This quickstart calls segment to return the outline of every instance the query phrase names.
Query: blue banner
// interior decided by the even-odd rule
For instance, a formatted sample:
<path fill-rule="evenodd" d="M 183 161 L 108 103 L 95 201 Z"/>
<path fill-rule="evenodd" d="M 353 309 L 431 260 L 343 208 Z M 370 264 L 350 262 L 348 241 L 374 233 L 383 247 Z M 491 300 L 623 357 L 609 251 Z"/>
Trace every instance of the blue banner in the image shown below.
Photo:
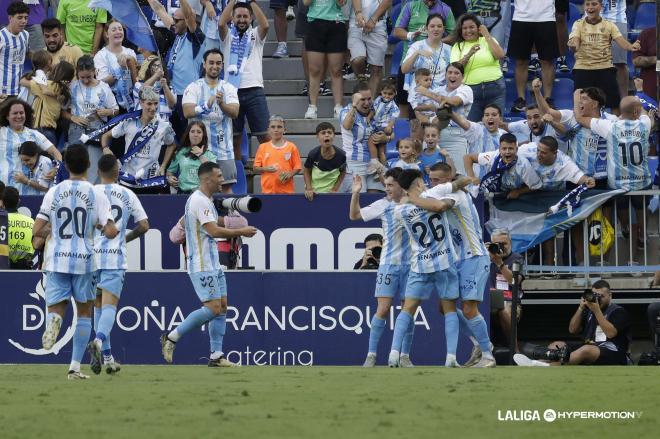
<path fill-rule="evenodd" d="M 229 307 L 224 349 L 229 360 L 245 365 L 361 365 L 367 352 L 370 321 L 376 309 L 374 296 L 375 272 L 309 272 L 305 273 L 237 271 L 227 273 Z M 187 274 L 179 272 L 133 273 L 128 272 L 111 338 L 114 356 L 121 362 L 129 364 L 162 364 L 159 335 L 176 327 L 186 315 L 200 306 Z M 0 314 L 1 340 L 0 363 L 69 363 L 75 313 L 70 305 L 57 343 L 50 352 L 41 349 L 41 337 L 44 329 L 45 305 L 41 274 L 36 272 L 1 272 L 0 276 L 5 294 Z M 444 365 L 445 350 L 444 325 L 435 296 L 420 308 L 416 317 L 416 327 L 411 357 L 415 365 Z M 203 328 L 188 334 L 177 343 L 174 358 L 175 364 L 205 364 L 209 351 L 208 335 Z M 399 309 L 392 311 L 379 345 L 378 364 L 386 364 L 392 337 L 393 323 Z M 460 335 L 458 357 L 461 362 L 468 359 L 472 344 L 465 335 Z M 489 303 L 481 303 L 481 312 L 488 321 Z"/>
<path fill-rule="evenodd" d="M 239 267 L 253 267 L 258 270 L 270 269 L 283 270 L 352 270 L 354 263 L 363 256 L 363 240 L 369 233 L 382 233 L 380 221 L 365 222 L 348 220 L 350 194 L 316 195 L 314 201 L 310 202 L 301 195 L 259 195 L 263 202 L 261 212 L 253 214 L 244 214 L 250 224 L 260 230 L 254 237 L 245 239 Z M 183 214 L 187 197 L 174 195 L 139 196 L 148 216 L 151 228 L 144 237 L 128 244 L 128 270 L 155 270 L 183 268 L 184 261 L 180 247 L 169 242 L 169 231 Z M 34 218 L 41 204 L 41 197 L 23 197 L 21 212 Z M 361 205 L 365 206 L 383 196 L 366 194 L 361 197 Z"/>

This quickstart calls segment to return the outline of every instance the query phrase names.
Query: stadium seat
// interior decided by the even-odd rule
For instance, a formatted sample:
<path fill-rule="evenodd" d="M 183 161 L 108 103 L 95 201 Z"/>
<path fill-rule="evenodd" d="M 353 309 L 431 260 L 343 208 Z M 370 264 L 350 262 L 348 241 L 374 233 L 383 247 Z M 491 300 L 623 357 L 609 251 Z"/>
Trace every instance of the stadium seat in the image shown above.
<path fill-rule="evenodd" d="M 304 177 L 303 175 L 295 175 L 294 178 L 294 192 L 298 194 L 303 194 L 305 190 L 305 186 Z"/>
<path fill-rule="evenodd" d="M 574 3 L 570 3 L 569 6 L 568 29 L 569 35 L 571 31 L 574 23 L 583 16 L 582 10 Z"/>
<path fill-rule="evenodd" d="M 235 160 L 236 165 L 237 175 L 236 173 L 237 182 L 233 184 L 232 189 L 234 194 L 248 194 L 247 182 L 243 162 L 239 160 Z"/>
<path fill-rule="evenodd" d="M 574 84 L 572 79 L 566 78 L 561 78 L 554 81 L 553 92 L 553 98 L 555 106 L 560 109 L 569 109 L 573 107 L 573 98 Z"/>
<path fill-rule="evenodd" d="M 246 164 L 249 157 L 250 157 L 249 142 L 249 138 L 247 134 L 246 128 L 244 126 L 242 134 L 241 147 L 241 159 L 244 165 L 245 164 Z"/>
<path fill-rule="evenodd" d="M 655 3 L 641 3 L 638 7 L 635 16 L 634 25 L 634 29 L 641 30 L 652 27 L 656 26 L 656 7 Z"/>
<path fill-rule="evenodd" d="M 260 194 L 262 193 L 261 180 L 261 175 L 254 175 L 253 180 L 253 194 Z"/>
<path fill-rule="evenodd" d="M 506 91 L 505 98 L 505 107 L 503 111 L 507 112 L 512 106 L 514 102 L 517 98 L 517 93 L 515 84 L 515 80 L 512 78 L 505 78 Z M 529 92 L 526 88 L 526 92 L 525 98 L 527 102 L 529 98 Z"/>
<path fill-rule="evenodd" d="M 392 10 L 390 15 L 393 25 L 395 24 L 397 20 L 401 10 L 402 5 L 400 2 L 397 4 L 393 4 L 392 6 Z M 388 37 L 388 44 L 395 44 L 400 41 L 399 38 L 395 37 L 392 33 Z"/>
<path fill-rule="evenodd" d="M 386 147 L 386 151 L 392 151 L 396 152 L 396 143 L 397 139 L 403 138 L 410 137 L 410 128 L 408 119 L 396 118 L 394 126 L 394 139 L 389 142 Z"/>
<path fill-rule="evenodd" d="M 397 77 L 399 69 L 402 59 L 403 51 L 403 42 L 399 41 L 394 48 L 392 53 L 391 60 L 390 75 Z"/>
<path fill-rule="evenodd" d="M 659 157 L 657 156 L 649 156 L 648 160 L 649 164 L 649 168 L 651 172 L 651 179 L 653 182 L 655 177 L 657 170 L 658 172 L 658 167 Z"/>

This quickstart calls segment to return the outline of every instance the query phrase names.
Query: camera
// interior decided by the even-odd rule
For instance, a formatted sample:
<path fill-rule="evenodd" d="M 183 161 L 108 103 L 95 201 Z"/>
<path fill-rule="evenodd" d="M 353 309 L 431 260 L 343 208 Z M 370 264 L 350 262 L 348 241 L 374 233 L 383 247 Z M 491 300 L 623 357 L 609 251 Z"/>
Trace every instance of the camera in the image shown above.
<path fill-rule="evenodd" d="M 262 206 L 262 202 L 259 198 L 248 196 L 242 196 L 244 197 L 221 198 L 214 198 L 214 205 L 218 211 L 227 210 L 233 210 L 245 213 L 255 213 L 260 211 Z"/>
<path fill-rule="evenodd" d="M 502 244 L 500 243 L 493 243 L 491 242 L 486 244 L 487 248 L 488 251 L 493 254 L 497 255 L 502 254 L 504 253 L 504 249 Z"/>
<path fill-rule="evenodd" d="M 382 249 L 382 247 L 378 246 L 371 248 L 371 252 L 374 257 L 374 258 L 379 259 L 381 255 Z"/>
<path fill-rule="evenodd" d="M 597 303 L 596 302 L 600 303 L 601 295 L 598 293 L 593 292 L 591 289 L 585 289 L 582 295 L 582 297 L 585 301 L 593 303 Z"/>

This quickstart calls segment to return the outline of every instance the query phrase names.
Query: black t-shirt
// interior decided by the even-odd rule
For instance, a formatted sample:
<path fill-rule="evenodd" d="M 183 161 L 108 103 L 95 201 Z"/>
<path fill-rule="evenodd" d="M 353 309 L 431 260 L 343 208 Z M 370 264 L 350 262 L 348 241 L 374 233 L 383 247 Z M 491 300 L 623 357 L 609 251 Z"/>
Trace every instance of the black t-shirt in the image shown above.
<path fill-rule="evenodd" d="M 324 172 L 329 172 L 338 169 L 343 171 L 346 167 L 346 157 L 344 152 L 333 145 L 333 147 L 335 154 L 332 159 L 328 160 L 323 157 L 321 153 L 321 146 L 316 147 L 309 152 L 305 162 L 304 167 L 310 169 L 315 167 Z"/>
<path fill-rule="evenodd" d="M 631 319 L 627 311 L 622 307 L 611 303 L 603 313 L 605 317 L 617 330 L 617 334 L 613 339 L 607 338 L 603 341 L 604 334 L 599 335 L 602 332 L 597 330 L 598 324 L 596 319 L 592 312 L 587 309 L 583 316 L 583 323 L 584 331 L 583 335 L 585 342 L 590 342 L 599 345 L 607 342 L 611 342 L 616 346 L 618 351 L 627 352 L 629 347 Z"/>

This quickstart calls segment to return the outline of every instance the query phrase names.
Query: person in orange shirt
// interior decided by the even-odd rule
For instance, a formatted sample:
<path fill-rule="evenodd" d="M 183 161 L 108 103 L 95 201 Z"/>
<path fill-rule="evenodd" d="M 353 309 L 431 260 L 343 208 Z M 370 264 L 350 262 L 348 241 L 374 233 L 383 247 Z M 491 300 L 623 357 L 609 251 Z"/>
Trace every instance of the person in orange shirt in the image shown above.
<path fill-rule="evenodd" d="M 302 171 L 302 164 L 297 146 L 284 138 L 286 127 L 285 121 L 282 116 L 274 115 L 269 118 L 269 126 L 268 130 L 271 140 L 260 145 L 255 156 L 253 171 L 257 174 L 262 174 L 261 183 L 263 194 L 294 194 L 294 176 Z"/>

